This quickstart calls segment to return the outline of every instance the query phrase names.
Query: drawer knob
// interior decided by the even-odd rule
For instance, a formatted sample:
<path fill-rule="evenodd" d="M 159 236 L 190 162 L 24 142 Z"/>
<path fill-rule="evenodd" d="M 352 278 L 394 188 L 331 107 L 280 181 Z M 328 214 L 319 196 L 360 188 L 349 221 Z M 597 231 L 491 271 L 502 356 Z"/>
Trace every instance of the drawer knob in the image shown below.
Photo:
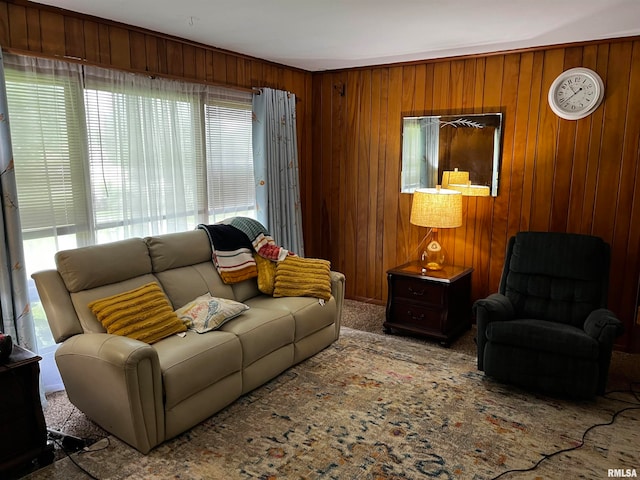
<path fill-rule="evenodd" d="M 417 296 L 422 296 L 425 294 L 425 290 L 424 288 L 418 291 L 419 290 L 415 290 L 411 287 L 408 287 L 408 290 L 412 295 Z"/>

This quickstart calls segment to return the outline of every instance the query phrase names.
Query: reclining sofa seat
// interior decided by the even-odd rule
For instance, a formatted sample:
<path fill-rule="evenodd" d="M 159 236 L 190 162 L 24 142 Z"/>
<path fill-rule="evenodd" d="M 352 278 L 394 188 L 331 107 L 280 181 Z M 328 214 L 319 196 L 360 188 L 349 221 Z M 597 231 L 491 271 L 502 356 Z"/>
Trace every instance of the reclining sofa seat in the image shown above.
<path fill-rule="evenodd" d="M 338 338 L 344 294 L 344 275 L 331 271 L 332 298 L 323 305 L 316 298 L 306 297 L 275 298 L 261 294 L 254 278 L 231 286 L 224 284 L 212 263 L 210 241 L 202 229 L 186 232 L 134 239 L 58 252 L 56 259 L 57 269 L 37 272 L 33 276 L 55 340 L 60 344 L 55 356 L 68 397 L 72 403 L 100 426 L 143 453 L 192 427 L 293 365 L 320 351 Z M 127 337 L 108 334 L 87 306 L 91 301 L 127 291 L 154 281 L 158 282 L 175 309 L 206 293 L 242 302 L 251 308 L 217 330 L 201 334 L 188 330 L 184 336 L 173 335 L 150 345 Z"/>

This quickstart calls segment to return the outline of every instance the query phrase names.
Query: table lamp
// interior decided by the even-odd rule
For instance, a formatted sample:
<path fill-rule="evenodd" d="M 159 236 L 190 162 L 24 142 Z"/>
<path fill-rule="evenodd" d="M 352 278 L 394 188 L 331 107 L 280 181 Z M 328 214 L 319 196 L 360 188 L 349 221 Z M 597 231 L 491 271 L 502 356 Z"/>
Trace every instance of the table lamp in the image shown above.
<path fill-rule="evenodd" d="M 490 196 L 490 190 L 488 186 L 482 185 L 475 185 L 471 183 L 469 176 L 469 172 L 465 171 L 460 171 L 457 167 L 452 171 L 444 171 L 442 177 L 442 187 L 447 189 L 454 190 L 461 192 L 463 196 Z"/>
<path fill-rule="evenodd" d="M 423 188 L 414 190 L 410 221 L 414 225 L 431 228 L 419 245 L 418 250 L 427 241 L 426 249 L 421 254 L 422 271 L 423 275 L 430 270 L 441 270 L 445 264 L 446 253 L 438 238 L 438 228 L 455 228 L 462 225 L 462 192 L 442 188 L 438 186 L 434 188 Z"/>

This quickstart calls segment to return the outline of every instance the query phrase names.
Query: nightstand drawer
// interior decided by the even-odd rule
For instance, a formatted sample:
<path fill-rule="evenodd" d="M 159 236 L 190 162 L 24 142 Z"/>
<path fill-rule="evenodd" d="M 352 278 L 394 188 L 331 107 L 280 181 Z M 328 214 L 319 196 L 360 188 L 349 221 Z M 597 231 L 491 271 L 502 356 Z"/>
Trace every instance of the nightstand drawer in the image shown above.
<path fill-rule="evenodd" d="M 409 327 L 425 330 L 440 331 L 443 312 L 441 309 L 433 309 L 410 303 L 397 302 L 393 307 L 389 320 L 390 323 L 399 324 Z"/>
<path fill-rule="evenodd" d="M 444 296 L 444 287 L 436 284 L 435 285 L 427 282 L 419 281 L 413 278 L 403 277 L 397 276 L 393 282 L 393 290 L 392 295 L 398 299 L 404 299 L 439 306 L 443 306 Z"/>

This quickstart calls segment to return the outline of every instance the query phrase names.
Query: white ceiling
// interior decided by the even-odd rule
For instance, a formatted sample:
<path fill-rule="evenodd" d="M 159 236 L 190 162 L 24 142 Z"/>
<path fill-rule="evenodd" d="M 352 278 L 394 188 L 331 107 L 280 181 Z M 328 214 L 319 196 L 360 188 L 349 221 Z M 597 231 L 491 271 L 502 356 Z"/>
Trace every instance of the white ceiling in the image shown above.
<path fill-rule="evenodd" d="M 345 68 L 542 46 L 581 41 L 640 35 L 640 0 L 261 0 L 42 0 L 38 2 L 164 33 L 212 46 L 311 71 Z"/>

